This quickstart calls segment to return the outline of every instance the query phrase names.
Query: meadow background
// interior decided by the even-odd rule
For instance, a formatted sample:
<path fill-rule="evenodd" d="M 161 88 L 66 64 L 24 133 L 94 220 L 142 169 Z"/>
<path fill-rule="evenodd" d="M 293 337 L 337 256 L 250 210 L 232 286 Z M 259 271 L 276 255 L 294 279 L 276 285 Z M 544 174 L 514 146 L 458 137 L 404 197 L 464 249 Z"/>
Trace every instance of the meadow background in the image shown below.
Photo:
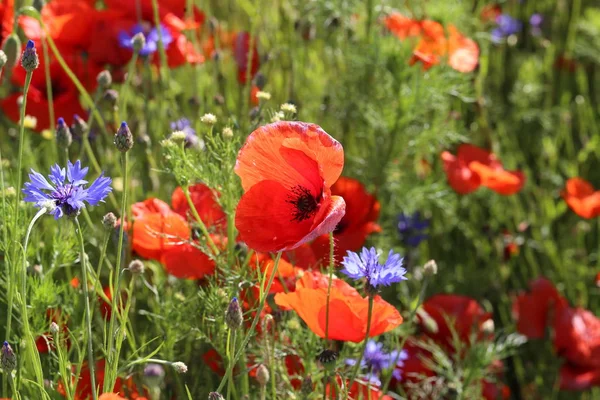
<path fill-rule="evenodd" d="M 353 376 L 345 360 L 359 358 L 361 344 L 322 341 L 293 311 L 284 312 L 268 297 L 270 315 L 251 327 L 258 304 L 243 296 L 252 287 L 261 295 L 269 273 L 249 266 L 252 250 L 235 240 L 235 208 L 243 192 L 233 168 L 240 148 L 253 130 L 272 121 L 293 120 L 316 123 L 344 146 L 344 176 L 358 180 L 380 202 L 379 231 L 369 234 L 364 244 L 380 249 L 384 259 L 390 249 L 403 256 L 408 280 L 384 288 L 379 294 L 402 313 L 404 324 L 376 339 L 389 351 L 413 349 L 402 356 L 404 366 L 389 365 L 380 373 L 376 393 L 358 389 L 351 398 L 498 399 L 599 399 L 600 395 L 600 321 L 592 317 L 599 311 L 600 201 L 592 199 L 594 212 L 584 218 L 563 197 L 568 178 L 580 177 L 600 189 L 600 5 L 596 0 L 422 1 L 298 1 L 294 0 L 162 1 L 52 1 L 0 0 L 2 39 L 7 62 L 2 71 L 0 132 L 1 182 L 0 335 L 12 348 L 3 347 L 2 397 L 16 399 L 87 399 L 93 396 L 73 377 L 87 376 L 87 343 L 92 342 L 97 363 L 119 350 L 116 358 L 106 362 L 108 380 L 119 378 L 115 387 L 99 389 L 133 399 L 203 399 L 218 388 L 223 398 L 322 398 L 330 376 Z M 127 226 L 121 231 L 124 210 L 154 197 L 172 205 L 175 188 L 202 183 L 221 194 L 217 201 L 227 223 L 226 233 L 190 218 L 197 252 L 175 260 L 176 277 L 161 258 L 135 248 L 135 211 L 126 211 Z M 76 219 L 41 217 L 32 230 L 24 253 L 26 230 L 38 210 L 20 194 L 30 168 L 46 176 L 54 163 L 65 166 L 67 158 L 90 167 L 90 182 L 103 171 L 114 187 L 106 202 L 86 209 Z M 508 171 L 521 171 L 526 178 L 522 189 L 507 196 L 485 187 L 460 195 L 449 185 L 441 153 L 454 153 L 462 142 L 492 151 Z M 445 52 L 431 67 L 411 60 L 423 37 L 390 31 L 389 16 L 399 13 L 417 27 L 422 20 L 438 21 L 447 33 L 451 24 L 477 45 L 476 64 L 467 72 L 452 68 Z M 534 338 L 517 322 L 516 301 L 539 277 L 545 277 L 557 290 L 525 304 L 530 319 L 552 320 L 555 302 L 591 311 L 583 320 L 546 324 L 542 337 Z M 466 295 L 481 306 L 475 311 L 457 308 L 451 320 L 466 318 L 460 329 L 440 315 L 421 314 L 425 300 L 439 294 Z M 174 39 L 168 45 L 155 38 L 156 49 L 143 56 L 116 38 L 140 21 L 148 32 L 160 22 Z M 43 62 L 33 71 L 32 94 L 19 106 L 26 74 L 19 60 L 29 38 Z M 246 323 L 235 336 L 223 319 L 233 296 L 240 297 Z M 92 337 L 88 335 L 81 272 L 82 256 L 89 263 Z M 112 143 L 122 121 L 126 121 L 135 141 L 126 156 Z M 70 127 L 76 112 L 87 123 L 71 126 L 72 143 L 65 149 L 55 121 L 62 116 Z M 246 336 L 251 339 L 226 386 L 219 387 L 234 352 Z M 427 333 L 432 319 L 449 326 L 449 336 L 440 342 Z M 218 255 L 211 255 L 211 237 L 219 232 L 228 238 Z M 316 360 L 324 347 L 340 353 L 333 365 Z M 119 273 L 134 260 L 143 260 L 143 273 Z M 568 345 L 557 345 L 555 326 L 569 332 Z M 106 229 L 102 218 L 111 211 L 120 221 Z M 173 131 L 184 131 L 193 144 L 184 147 Z M 95 78 L 104 68 L 110 71 L 112 83 Z M 482 392 L 483 378 L 497 388 L 492 394 Z M 115 285 L 123 292 L 122 305 L 110 294 Z M 565 368 L 589 357 L 567 377 Z M 267 366 L 267 383 L 255 376 Z M 423 266 L 435 259 L 437 274 Z M 477 319 L 486 311 L 494 325 Z M 287 365 L 291 354 L 302 368 Z M 461 339 L 451 333 L 461 329 L 468 334 Z M 186 278 L 186 266 L 200 270 Z M 403 372 L 400 379 L 392 378 L 393 369 Z M 296 271 L 289 287 L 303 274 Z M 53 343 L 40 344 L 43 334 Z M 51 321 L 61 328 L 50 332 Z"/>

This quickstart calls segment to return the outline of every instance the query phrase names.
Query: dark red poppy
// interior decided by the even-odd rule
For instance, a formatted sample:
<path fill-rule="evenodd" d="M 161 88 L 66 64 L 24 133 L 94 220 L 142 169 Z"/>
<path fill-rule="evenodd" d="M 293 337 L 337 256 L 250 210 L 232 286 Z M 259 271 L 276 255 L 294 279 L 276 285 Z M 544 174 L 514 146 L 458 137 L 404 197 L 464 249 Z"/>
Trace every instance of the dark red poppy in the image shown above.
<path fill-rule="evenodd" d="M 233 50 L 238 72 L 238 79 L 239 83 L 244 84 L 247 82 L 248 78 L 252 79 L 258 71 L 260 64 L 260 60 L 256 42 L 256 38 L 254 38 L 253 48 L 250 51 L 250 47 L 252 40 L 250 34 L 246 32 L 239 32 L 235 37 L 233 44 Z M 250 71 L 248 71 L 248 61 L 249 53 L 251 58 L 250 61 Z"/>
<path fill-rule="evenodd" d="M 202 183 L 198 183 L 189 187 L 190 196 L 195 208 L 203 222 L 207 227 L 215 226 L 222 231 L 226 231 L 226 215 L 217 201 L 220 194 Z M 174 211 L 192 222 L 196 219 L 190 214 L 190 208 L 186 198 L 181 187 L 177 187 L 172 194 L 171 203 Z"/>
<path fill-rule="evenodd" d="M 424 318 L 419 315 L 419 322 L 427 333 L 426 334 L 440 344 L 453 348 L 453 337 L 451 332 L 454 331 L 463 343 L 471 343 L 471 336 L 475 335 L 476 340 L 484 337 L 482 326 L 486 320 L 491 319 L 492 314 L 484 311 L 477 301 L 466 296 L 447 294 L 440 294 L 432 297 L 425 301 L 422 307 L 431 319 L 435 320 L 437 327 L 435 331 L 426 328 Z"/>
<path fill-rule="evenodd" d="M 364 298 L 352 287 L 342 280 L 334 279 L 329 298 L 330 310 L 336 310 L 329 313 L 329 338 L 333 340 L 351 341 L 357 343 L 365 339 L 368 312 L 368 298 Z M 328 278 L 317 272 L 305 272 L 297 284 L 294 292 L 276 294 L 275 301 L 278 306 L 285 310 L 293 309 L 315 334 L 323 338 L 325 337 Z M 369 337 L 374 337 L 394 329 L 402 323 L 402 318 L 397 309 L 376 295 L 374 303 Z"/>
<path fill-rule="evenodd" d="M 445 150 L 441 156 L 444 163 L 444 169 L 446 173 L 449 184 L 458 194 L 467 194 L 474 191 L 482 185 L 487 187 L 503 195 L 509 195 L 518 192 L 523 186 L 525 182 L 525 177 L 521 171 L 506 171 L 500 162 L 493 153 L 469 144 L 461 144 L 458 149 L 456 157 Z"/>
<path fill-rule="evenodd" d="M 215 349 L 211 348 L 205 353 L 204 353 L 202 357 L 205 364 L 214 372 L 219 376 L 223 376 L 226 372 L 222 357 L 220 355 Z"/>
<path fill-rule="evenodd" d="M 557 353 L 563 357 L 570 363 L 579 367 L 600 369 L 600 319 L 589 311 L 581 308 L 576 308 L 564 307 L 557 311 L 554 328 L 555 335 L 554 339 L 554 343 Z"/>
<path fill-rule="evenodd" d="M 530 283 L 530 292 L 518 295 L 513 304 L 513 315 L 517 322 L 517 331 L 531 339 L 540 339 L 545 336 L 546 328 L 552 325 L 553 317 L 560 309 L 567 306 L 567 301 L 559 294 L 557 290 L 551 282 L 544 278 L 538 278 Z"/>
<path fill-rule="evenodd" d="M 153 11 L 152 0 L 139 0 L 135 2 L 123 2 L 120 0 L 104 0 L 108 9 L 120 9 L 129 15 L 135 15 L 139 12 L 142 19 L 153 20 Z M 182 20 L 187 18 L 187 0 L 161 0 L 158 5 L 160 20 L 166 15 L 170 13 Z M 205 16 L 203 12 L 195 6 L 193 6 L 192 14 L 193 20 L 185 22 L 189 25 L 189 29 L 199 29 L 205 20 Z"/>
<path fill-rule="evenodd" d="M 588 390 L 591 388 L 600 386 L 600 368 L 581 367 L 567 363 L 562 365 L 559 372 L 559 386 L 561 390 L 580 391 Z"/>
<path fill-rule="evenodd" d="M 343 197 L 346 204 L 346 212 L 334 231 L 335 246 L 334 255 L 336 263 L 340 263 L 348 251 L 357 251 L 363 246 L 368 235 L 375 232 L 380 232 L 381 228 L 376 222 L 379 216 L 380 205 L 375 196 L 367 192 L 363 184 L 354 178 L 340 177 L 331 188 L 332 195 Z M 320 235 L 311 245 L 315 255 L 324 264 L 328 264 L 330 250 L 329 235 Z"/>
<path fill-rule="evenodd" d="M 487 5 L 482 8 L 480 15 L 481 20 L 484 22 L 490 22 L 495 23 L 498 16 L 502 15 L 502 10 L 500 6 L 500 5 L 492 3 Z"/>
<path fill-rule="evenodd" d="M 561 195 L 571 209 L 578 215 L 584 218 L 589 219 L 597 217 L 600 213 L 600 191 L 596 191 L 590 183 L 581 178 L 572 178 L 567 181 L 565 190 L 561 194 Z"/>
<path fill-rule="evenodd" d="M 318 126 L 301 122 L 278 122 L 258 128 L 250 135 L 238 155 L 235 172 L 241 179 L 244 193 L 237 207 L 236 216 L 236 226 L 240 234 L 240 240 L 256 251 L 265 252 L 274 252 L 292 249 L 310 241 L 323 234 L 333 231 L 344 215 L 345 203 L 341 197 L 331 195 L 331 186 L 338 178 L 343 167 L 343 150 L 341 145 Z"/>

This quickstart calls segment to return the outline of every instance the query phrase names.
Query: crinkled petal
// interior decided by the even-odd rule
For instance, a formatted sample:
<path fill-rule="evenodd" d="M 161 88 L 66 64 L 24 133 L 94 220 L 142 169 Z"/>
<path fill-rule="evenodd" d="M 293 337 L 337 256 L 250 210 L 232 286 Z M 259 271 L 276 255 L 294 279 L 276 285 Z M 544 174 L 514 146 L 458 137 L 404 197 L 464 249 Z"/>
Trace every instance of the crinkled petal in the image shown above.
<path fill-rule="evenodd" d="M 103 202 L 106 197 L 112 190 L 111 186 L 112 180 L 108 177 L 104 177 L 102 173 L 90 186 L 87 190 L 87 197 L 86 201 L 92 206 L 96 205 L 100 202 Z"/>
<path fill-rule="evenodd" d="M 74 186 L 79 186 L 88 183 L 88 181 L 84 179 L 89 169 L 88 167 L 81 169 L 81 163 L 78 159 L 73 165 L 69 160 L 67 166 L 67 170 L 66 172 L 68 181 Z"/>

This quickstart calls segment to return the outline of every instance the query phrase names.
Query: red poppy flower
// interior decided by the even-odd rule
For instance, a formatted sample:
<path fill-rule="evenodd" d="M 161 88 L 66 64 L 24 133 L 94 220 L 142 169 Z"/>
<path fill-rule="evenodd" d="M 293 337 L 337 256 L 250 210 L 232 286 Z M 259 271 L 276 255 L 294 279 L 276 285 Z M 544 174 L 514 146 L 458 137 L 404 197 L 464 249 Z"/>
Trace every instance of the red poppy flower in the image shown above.
<path fill-rule="evenodd" d="M 309 243 L 305 243 L 293 249 L 283 252 L 282 259 L 283 259 L 293 264 L 294 266 L 305 269 L 312 269 L 316 267 L 319 261 L 317 259 L 313 249 Z"/>
<path fill-rule="evenodd" d="M 546 327 L 552 323 L 552 316 L 556 314 L 562 308 L 567 306 L 567 301 L 559 294 L 557 290 L 551 282 L 544 278 L 538 278 L 530 283 L 530 292 L 518 295 L 513 305 L 513 316 L 517 321 L 517 331 L 529 338 L 536 339 L 544 338 Z"/>
<path fill-rule="evenodd" d="M 485 186 L 503 195 L 508 195 L 516 193 L 521 189 L 525 182 L 525 178 L 522 172 L 518 171 L 513 172 L 504 170 L 503 166 L 493 153 L 487 151 L 469 144 L 461 144 L 458 149 L 456 157 L 445 150 L 441 156 L 444 163 L 444 168 L 449 183 L 454 190 L 460 194 L 467 194 L 475 190 L 481 185 Z"/>
<path fill-rule="evenodd" d="M 236 174 L 241 178 L 244 193 L 237 207 L 236 218 L 236 226 L 240 234 L 240 240 L 256 251 L 265 252 L 274 252 L 292 249 L 312 240 L 320 235 L 333 231 L 345 213 L 345 203 L 341 197 L 331 195 L 331 185 L 338 179 L 343 167 L 343 150 L 341 145 L 318 126 L 301 122 L 278 122 L 258 128 L 249 137 L 239 153 L 235 169 Z"/>
<path fill-rule="evenodd" d="M 420 35 L 422 30 L 421 26 L 420 21 L 407 17 L 397 12 L 391 14 L 384 19 L 384 22 L 387 28 L 396 36 L 400 39 L 403 40 L 409 37 L 416 37 Z"/>
<path fill-rule="evenodd" d="M 152 0 L 139 0 L 135 2 L 123 2 L 120 0 L 105 0 L 105 3 L 108 9 L 120 9 L 129 15 L 135 15 L 139 12 L 143 19 L 152 20 L 153 18 L 153 11 Z M 185 19 L 187 16 L 187 0 L 161 0 L 159 6 L 159 15 L 161 19 L 168 14 L 172 14 L 181 19 Z M 187 22 L 189 26 L 189 29 L 199 29 L 201 24 L 205 22 L 205 15 L 201 10 L 194 6 L 193 9 L 193 25 L 191 21 Z"/>
<path fill-rule="evenodd" d="M 409 65 L 413 65 L 419 61 L 423 63 L 423 69 L 426 70 L 430 68 L 434 65 L 439 64 L 441 57 L 445 56 L 448 50 L 447 41 L 443 26 L 437 22 L 429 20 L 425 20 L 421 22 L 422 32 L 421 38 L 414 51 L 412 57 L 409 61 Z"/>
<path fill-rule="evenodd" d="M 559 386 L 561 390 L 581 391 L 588 390 L 593 387 L 600 386 L 600 368 L 581 367 L 567 363 L 561 366 L 559 373 Z"/>
<path fill-rule="evenodd" d="M 343 198 L 346 204 L 346 210 L 345 214 L 334 230 L 335 247 L 334 254 L 336 263 L 342 262 L 341 261 L 348 251 L 355 251 L 360 249 L 364 244 L 368 235 L 375 232 L 380 232 L 381 228 L 376 222 L 379 216 L 380 209 L 380 205 L 375 196 L 368 193 L 362 183 L 355 179 L 344 177 L 340 177 L 331 188 L 332 195 L 339 196 Z M 329 239 L 329 235 L 321 235 L 311 245 L 316 256 L 319 259 L 326 265 L 329 261 L 329 254 L 330 250 Z"/>
<path fill-rule="evenodd" d="M 217 201 L 219 194 L 203 184 L 200 183 L 189 187 L 190 196 L 195 208 L 203 222 L 207 226 L 216 226 L 222 230 L 226 230 L 226 215 Z M 193 221 L 194 217 L 189 214 L 190 207 L 181 187 L 177 187 L 174 191 L 172 195 L 171 203 L 174 211 L 189 220 Z"/>
<path fill-rule="evenodd" d="M 479 48 L 475 41 L 462 35 L 453 25 L 449 25 L 448 28 L 449 32 L 448 45 L 448 55 L 449 53 L 448 63 L 452 68 L 460 72 L 466 73 L 474 71 L 478 64 L 479 54 Z"/>
<path fill-rule="evenodd" d="M 368 309 L 368 298 L 363 298 L 356 290 L 342 280 L 335 279 L 332 285 L 330 296 L 330 310 L 335 310 L 329 313 L 329 338 L 333 340 L 351 341 L 357 343 L 365 339 Z M 327 296 L 327 278 L 316 272 L 306 272 L 296 286 L 296 291 L 289 293 L 280 293 L 275 296 L 275 303 L 285 310 L 293 309 L 315 334 L 323 338 L 325 337 Z M 402 323 L 402 317 L 396 309 L 378 296 L 374 300 L 373 312 L 369 337 L 374 337 L 394 329 Z"/>
<path fill-rule="evenodd" d="M 161 256 L 160 261 L 164 266 L 166 271 L 175 277 L 189 279 L 201 279 L 208 275 L 213 275 L 217 266 L 213 260 L 193 243 L 185 242 L 173 246 L 164 251 Z M 210 235 L 217 246 L 221 246 L 220 237 L 216 235 Z"/>
<path fill-rule="evenodd" d="M 176 246 L 187 242 L 190 238 L 191 230 L 188 224 L 183 217 L 176 213 L 169 210 L 168 212 L 158 213 L 146 213 L 137 218 L 133 225 L 133 233 L 132 246 L 134 251 L 142 257 L 150 259 L 160 260 L 164 252 Z"/>
<path fill-rule="evenodd" d="M 165 202 L 159 199 L 155 198 L 149 198 L 141 202 L 134 203 L 131 207 L 132 212 L 134 219 L 139 218 L 146 214 L 158 213 L 164 215 L 171 213 L 172 211 L 169 205 Z"/>
<path fill-rule="evenodd" d="M 256 44 L 256 38 L 254 38 L 254 45 L 252 51 L 250 51 L 251 38 L 249 33 L 245 32 L 240 32 L 235 37 L 233 50 L 238 72 L 238 79 L 239 83 L 244 84 L 247 82 L 248 76 L 251 80 L 259 70 L 260 62 L 258 51 Z M 251 53 L 250 67 L 250 71 L 248 75 L 248 62 L 249 53 Z"/>
<path fill-rule="evenodd" d="M 219 376 L 223 376 L 226 372 L 222 357 L 220 355 L 215 349 L 211 348 L 205 353 L 204 353 L 202 357 L 205 364 L 214 372 Z"/>
<path fill-rule="evenodd" d="M 440 294 L 429 298 L 422 306 L 430 318 L 436 322 L 437 328 L 436 332 L 427 331 L 427 335 L 440 344 L 452 347 L 453 338 L 450 327 L 464 343 L 470 343 L 472 333 L 476 333 L 477 338 L 483 338 L 482 324 L 486 321 L 492 318 L 492 314 L 484 311 L 482 307 L 473 299 L 466 296 L 447 294 Z M 423 316 L 419 316 L 419 321 L 425 329 Z M 448 318 L 452 325 L 448 325 Z"/>
<path fill-rule="evenodd" d="M 13 31 L 14 17 L 14 0 L 7 0 L 0 3 L 0 43 L 4 44 L 3 43 L 4 39 L 10 35 Z"/>
<path fill-rule="evenodd" d="M 598 287 L 600 287 L 600 272 L 596 274 L 595 279 L 595 285 Z"/>
<path fill-rule="evenodd" d="M 597 217 L 600 213 L 600 191 L 595 191 L 592 185 L 588 182 L 581 178 L 572 178 L 567 181 L 565 191 L 562 192 L 561 195 L 567 203 L 570 208 L 578 215 L 584 218 L 589 219 Z"/>
<path fill-rule="evenodd" d="M 105 393 L 101 395 L 100 396 L 98 400 L 126 400 L 126 399 L 115 393 Z"/>
<path fill-rule="evenodd" d="M 353 382 L 351 387 L 347 387 L 351 383 L 348 381 L 343 382 L 339 376 L 336 376 L 337 383 L 344 393 L 347 388 L 348 392 L 347 400 L 369 399 L 370 400 L 392 400 L 393 398 L 382 393 L 379 387 L 376 386 L 358 379 Z M 333 385 L 328 384 L 326 390 L 327 398 L 339 398 L 337 392 L 337 385 L 331 386 Z"/>
<path fill-rule="evenodd" d="M 488 4 L 482 8 L 480 15 L 481 20 L 485 22 L 495 22 L 497 18 L 497 17 L 501 15 L 502 11 L 501 7 L 497 4 Z"/>
<path fill-rule="evenodd" d="M 482 380 L 482 395 L 485 400 L 506 400 L 510 399 L 510 390 L 508 386 L 500 382 L 493 382 L 485 380 Z"/>
<path fill-rule="evenodd" d="M 576 308 L 562 307 L 557 313 L 554 329 L 555 334 L 554 343 L 557 353 L 567 359 L 570 363 L 579 367 L 593 368 L 600 369 L 600 319 L 589 311 L 581 308 Z"/>

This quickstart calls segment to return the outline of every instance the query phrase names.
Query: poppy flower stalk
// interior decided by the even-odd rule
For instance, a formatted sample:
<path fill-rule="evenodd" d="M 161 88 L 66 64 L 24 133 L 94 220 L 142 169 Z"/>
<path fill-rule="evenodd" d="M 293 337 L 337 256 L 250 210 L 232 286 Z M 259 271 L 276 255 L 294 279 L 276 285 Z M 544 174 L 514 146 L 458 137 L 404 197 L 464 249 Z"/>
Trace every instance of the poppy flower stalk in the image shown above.
<path fill-rule="evenodd" d="M 202 233 L 206 239 L 208 244 L 215 256 L 219 255 L 220 252 L 214 241 L 209 233 L 205 223 L 204 223 L 197 210 L 192 200 L 190 193 L 189 186 L 187 185 L 182 188 L 191 212 L 199 226 Z M 233 243 L 235 242 L 231 237 L 227 238 Z"/>

